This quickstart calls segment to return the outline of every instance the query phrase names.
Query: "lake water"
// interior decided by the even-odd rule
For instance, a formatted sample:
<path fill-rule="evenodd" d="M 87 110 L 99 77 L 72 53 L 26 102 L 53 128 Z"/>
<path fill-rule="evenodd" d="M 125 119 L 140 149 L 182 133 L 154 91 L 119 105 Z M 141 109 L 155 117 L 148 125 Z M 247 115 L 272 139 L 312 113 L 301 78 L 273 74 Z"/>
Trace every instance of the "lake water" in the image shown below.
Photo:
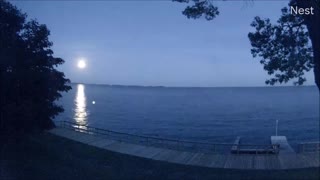
<path fill-rule="evenodd" d="M 316 86 L 304 87 L 260 87 L 238 88 L 175 88 L 153 87 L 125 87 L 101 85 L 72 84 L 73 89 L 67 93 L 63 94 L 63 98 L 58 102 L 65 107 L 65 112 L 59 115 L 55 120 L 67 120 L 83 125 L 87 125 L 122 132 L 167 138 L 182 139 L 197 141 L 218 142 L 232 143 L 237 136 L 242 136 L 247 143 L 263 143 L 270 140 L 270 136 L 275 134 L 276 120 L 279 120 L 278 135 L 285 135 L 291 144 L 295 145 L 300 142 L 319 140 L 319 94 Z"/>

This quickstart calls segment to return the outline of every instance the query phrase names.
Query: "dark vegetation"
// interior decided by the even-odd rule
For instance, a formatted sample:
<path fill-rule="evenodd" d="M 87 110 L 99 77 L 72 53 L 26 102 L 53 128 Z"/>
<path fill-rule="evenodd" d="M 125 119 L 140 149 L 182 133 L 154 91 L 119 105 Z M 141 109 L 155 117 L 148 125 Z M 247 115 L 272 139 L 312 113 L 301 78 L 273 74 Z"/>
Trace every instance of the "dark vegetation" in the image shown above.
<path fill-rule="evenodd" d="M 260 57 L 260 62 L 269 75 L 272 75 L 271 79 L 266 80 L 266 84 L 274 85 L 276 83 L 286 83 L 290 80 L 293 80 L 295 85 L 302 85 L 306 80 L 304 73 L 313 69 L 316 84 L 320 91 L 320 0 L 288 0 L 290 6 L 296 6 L 302 8 L 314 7 L 314 15 L 293 15 L 288 12 L 288 8 L 283 8 L 281 17 L 279 19 L 276 24 L 272 24 L 269 19 L 263 19 L 256 16 L 251 26 L 255 28 L 256 32 L 250 32 L 248 36 L 252 46 L 251 52 L 254 57 Z M 172 0 L 177 2 L 189 4 L 182 13 L 189 18 L 197 19 L 203 17 L 207 20 L 213 20 L 220 13 L 218 8 L 214 4 L 214 0 Z"/>
<path fill-rule="evenodd" d="M 44 180 L 42 179 L 62 180 L 71 179 L 84 180 L 88 179 L 92 180 L 97 179 L 193 179 L 217 179 L 221 180 L 226 179 L 259 179 L 273 180 L 277 179 L 304 180 L 318 180 L 319 176 L 319 168 L 315 168 L 291 170 L 275 170 L 271 171 L 249 170 L 234 170 L 206 168 L 180 165 L 157 161 L 140 158 L 108 151 L 83 144 L 46 133 L 36 134 L 18 138 L 20 139 L 12 138 L 2 137 L 0 147 L 0 159 L 2 159 L 2 163 L 0 163 L 0 179 L 6 177 L 21 179 Z"/>
<path fill-rule="evenodd" d="M 53 57 L 53 51 L 50 49 L 53 44 L 48 39 L 50 32 L 45 25 L 39 23 L 35 20 L 27 21 L 27 16 L 7 1 L 0 0 L 0 132 L 21 133 L 33 131 L 40 131 L 44 129 L 48 129 L 54 127 L 52 120 L 57 114 L 63 111 L 63 108 L 53 103 L 61 97 L 61 92 L 70 90 L 72 88 L 66 84 L 70 81 L 65 78 L 63 73 L 59 71 L 55 68 L 65 62 L 60 58 Z"/>

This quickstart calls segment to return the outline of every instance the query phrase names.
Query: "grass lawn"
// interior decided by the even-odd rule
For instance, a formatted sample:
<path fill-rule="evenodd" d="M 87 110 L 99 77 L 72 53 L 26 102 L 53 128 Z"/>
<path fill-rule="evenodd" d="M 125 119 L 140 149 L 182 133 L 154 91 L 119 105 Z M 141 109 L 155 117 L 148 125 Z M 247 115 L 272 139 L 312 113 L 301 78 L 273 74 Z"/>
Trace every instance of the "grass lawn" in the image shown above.
<path fill-rule="evenodd" d="M 307 179 L 305 180 L 319 179 L 319 168 L 291 170 L 264 171 L 216 169 L 179 165 L 156 161 L 139 158 L 112 152 L 93 147 L 46 133 L 41 133 L 27 136 L 18 140 L 14 138 L 0 137 L 0 179 L 7 177 L 15 179 L 46 180 L 46 179 L 59 180 L 65 180 L 72 179 L 79 180 L 86 179 L 90 180 L 99 179 L 199 179 L 271 179 Z"/>

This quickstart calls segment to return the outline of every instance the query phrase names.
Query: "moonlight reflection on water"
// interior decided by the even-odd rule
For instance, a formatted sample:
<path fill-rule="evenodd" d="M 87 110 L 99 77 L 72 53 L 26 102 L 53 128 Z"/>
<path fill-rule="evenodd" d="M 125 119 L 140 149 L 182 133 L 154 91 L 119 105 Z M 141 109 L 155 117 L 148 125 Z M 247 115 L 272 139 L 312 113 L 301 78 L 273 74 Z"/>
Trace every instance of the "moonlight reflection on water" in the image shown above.
<path fill-rule="evenodd" d="M 79 126 L 80 124 L 80 128 L 84 128 L 85 130 L 87 123 L 87 115 L 88 117 L 86 106 L 86 102 L 85 89 L 84 85 L 78 83 L 77 90 L 75 101 L 75 106 L 74 113 L 75 111 L 74 118 L 74 119 Z"/>

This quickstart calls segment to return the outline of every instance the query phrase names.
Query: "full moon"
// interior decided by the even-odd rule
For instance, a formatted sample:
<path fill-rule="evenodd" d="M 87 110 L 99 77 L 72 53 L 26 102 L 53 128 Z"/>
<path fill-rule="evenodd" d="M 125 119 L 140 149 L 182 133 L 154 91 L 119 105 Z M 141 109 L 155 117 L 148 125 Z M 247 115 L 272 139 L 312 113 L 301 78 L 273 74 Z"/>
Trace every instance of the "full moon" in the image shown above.
<path fill-rule="evenodd" d="M 84 69 L 86 66 L 86 64 L 84 60 L 79 60 L 77 66 L 79 67 L 77 68 Z"/>

